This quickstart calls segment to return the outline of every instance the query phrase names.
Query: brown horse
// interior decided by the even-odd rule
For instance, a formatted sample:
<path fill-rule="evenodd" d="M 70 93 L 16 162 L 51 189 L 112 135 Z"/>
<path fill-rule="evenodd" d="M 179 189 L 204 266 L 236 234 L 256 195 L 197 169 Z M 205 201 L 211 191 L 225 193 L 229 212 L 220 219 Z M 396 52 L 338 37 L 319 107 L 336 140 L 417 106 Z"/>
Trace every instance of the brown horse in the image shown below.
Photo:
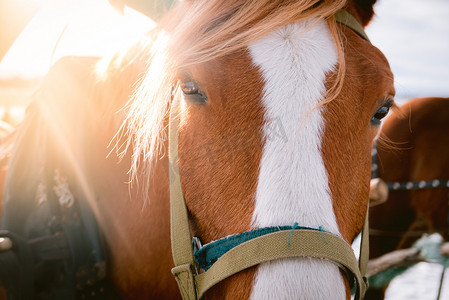
<path fill-rule="evenodd" d="M 417 98 L 410 101 L 401 106 L 399 110 L 388 117 L 382 127 L 377 148 L 378 164 L 378 175 L 386 182 L 391 183 L 388 199 L 385 203 L 370 207 L 370 257 L 375 258 L 394 250 L 403 248 L 407 248 L 423 234 L 438 232 L 447 240 L 449 227 L 448 220 L 449 213 L 448 204 L 449 187 L 445 185 L 449 179 L 449 98 Z M 424 181 L 434 185 L 438 183 L 438 187 L 429 187 L 424 188 L 394 190 L 401 183 L 414 182 L 424 187 Z M 371 289 L 367 295 L 367 299 L 383 299 L 386 286 L 382 289 Z"/>
<path fill-rule="evenodd" d="M 381 120 L 387 113 L 394 95 L 393 78 L 388 63 L 380 51 L 350 28 L 335 21 L 334 14 L 342 7 L 365 27 L 373 16 L 373 1 L 208 1 L 181 1 L 142 43 L 108 60 L 67 58 L 55 66 L 42 87 L 17 138 L 6 185 L 6 209 L 14 200 L 37 197 L 35 207 L 46 201 L 38 191 L 43 165 L 49 161 L 66 176 L 76 199 L 80 194 L 88 200 L 107 243 L 108 274 L 120 296 L 127 299 L 175 299 L 181 297 L 170 270 L 174 266 L 170 249 L 169 208 L 169 164 L 167 158 L 167 115 L 173 97 L 182 97 L 179 134 L 179 163 L 181 180 L 193 232 L 204 243 L 255 228 L 297 224 L 326 230 L 351 243 L 362 227 L 367 209 L 370 172 L 370 149 Z M 303 298 L 308 299 L 350 299 L 349 283 L 336 264 L 326 260 L 309 258 L 290 258 L 264 263 L 240 272 L 216 285 L 206 293 L 206 298 L 245 299 Z M 110 149 L 111 140 L 118 151 Z M 14 194 L 22 197 L 7 198 Z"/>

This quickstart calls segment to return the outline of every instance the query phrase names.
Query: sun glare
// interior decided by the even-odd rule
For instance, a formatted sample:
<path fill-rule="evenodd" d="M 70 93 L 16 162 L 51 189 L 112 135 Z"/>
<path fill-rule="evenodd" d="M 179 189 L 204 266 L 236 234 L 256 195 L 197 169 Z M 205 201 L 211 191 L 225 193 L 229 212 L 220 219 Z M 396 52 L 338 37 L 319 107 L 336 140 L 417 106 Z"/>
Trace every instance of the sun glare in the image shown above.
<path fill-rule="evenodd" d="M 104 56 L 116 51 L 140 37 L 155 25 L 152 20 L 132 9 L 126 7 L 123 14 L 113 8 L 107 0 L 15 0 L 3 5 L 0 1 L 0 26 L 0 33 L 12 32 L 5 27 L 13 28 L 18 21 L 22 22 L 21 28 L 16 28 L 15 36 L 6 42 L 2 36 L 0 44 L 10 48 L 2 58 L 4 51 L 0 53 L 0 119 L 11 119 L 13 124 L 23 116 L 24 107 L 29 101 L 30 96 L 40 82 L 40 78 L 46 74 L 51 66 L 60 58 L 66 56 Z M 18 14 L 4 18 L 8 8 Z M 29 18 L 21 17 L 19 12 L 23 12 Z M 15 43 L 10 46 L 16 35 Z"/>
<path fill-rule="evenodd" d="M 34 0 L 35 3 L 41 3 L 45 4 L 21 34 L 5 56 L 0 65 L 0 77 L 7 77 L 16 76 L 29 78 L 43 75 L 58 58 L 69 55 L 102 56 L 126 43 L 130 40 L 136 38 L 152 27 L 154 23 L 144 16 L 130 9 L 126 9 L 124 17 L 115 11 L 106 0 L 85 1 L 54 1 Z"/>

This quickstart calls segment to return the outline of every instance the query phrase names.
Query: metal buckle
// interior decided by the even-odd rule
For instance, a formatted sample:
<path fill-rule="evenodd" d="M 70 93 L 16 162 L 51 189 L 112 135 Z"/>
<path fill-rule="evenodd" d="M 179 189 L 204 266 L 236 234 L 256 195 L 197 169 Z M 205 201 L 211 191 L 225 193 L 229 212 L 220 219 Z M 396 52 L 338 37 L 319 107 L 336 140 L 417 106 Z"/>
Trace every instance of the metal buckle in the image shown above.
<path fill-rule="evenodd" d="M 194 277 L 195 276 L 192 271 L 192 266 L 189 264 L 184 264 L 175 267 L 171 270 L 178 284 L 179 290 L 183 299 L 186 300 L 195 300 L 199 299 L 198 297 L 198 293 Z"/>
<path fill-rule="evenodd" d="M 202 248 L 203 246 L 199 238 L 195 236 L 193 238 L 192 236 L 192 241 L 193 253 L 194 253 Z M 200 273 L 200 269 L 199 265 L 195 262 L 194 261 L 194 266 L 196 274 L 194 275 L 198 275 Z"/>
<path fill-rule="evenodd" d="M 199 238 L 195 236 L 192 238 L 193 252 L 195 252 L 199 250 L 203 247 L 201 242 Z"/>

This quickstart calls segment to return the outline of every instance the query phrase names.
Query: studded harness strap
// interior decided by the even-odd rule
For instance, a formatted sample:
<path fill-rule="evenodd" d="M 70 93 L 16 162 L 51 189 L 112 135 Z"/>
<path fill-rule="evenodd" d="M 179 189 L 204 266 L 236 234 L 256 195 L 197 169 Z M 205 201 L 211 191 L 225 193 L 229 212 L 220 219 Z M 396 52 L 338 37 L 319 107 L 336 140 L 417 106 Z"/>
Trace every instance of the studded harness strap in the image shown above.
<path fill-rule="evenodd" d="M 438 179 L 414 181 L 403 181 L 385 182 L 380 178 L 378 173 L 379 167 L 377 147 L 377 141 L 373 142 L 372 155 L 372 165 L 371 180 L 380 180 L 380 183 L 386 187 L 387 194 L 387 198 L 390 191 L 407 191 L 429 189 L 445 188 L 449 190 L 449 180 Z M 412 238 L 417 238 L 422 236 L 423 234 L 428 233 L 430 229 L 424 230 L 393 231 L 373 228 L 369 228 L 369 234 L 375 236 L 393 237 Z M 434 230 L 442 234 L 447 231 L 447 228 L 438 228 Z M 413 221 L 412 225 L 419 220 L 419 217 Z M 449 214 L 446 221 L 449 226 Z"/>
<path fill-rule="evenodd" d="M 403 190 L 417 190 L 421 189 L 444 188 L 449 188 L 449 180 L 445 179 L 433 179 L 429 180 L 409 181 L 404 181 L 384 182 L 390 191 Z M 374 142 L 372 150 L 372 169 L 371 178 L 374 179 L 380 178 L 378 172 L 379 166 L 377 152 L 377 142 Z"/>
<path fill-rule="evenodd" d="M 282 258 L 295 257 L 311 257 L 328 260 L 337 264 L 347 275 L 349 284 L 355 291 L 355 299 L 363 299 L 367 286 L 367 281 L 365 276 L 368 259 L 368 214 L 362 232 L 360 259 L 358 263 L 351 246 L 339 236 L 315 228 L 303 228 L 295 226 L 287 228 L 279 227 L 275 230 L 265 228 L 260 230 L 255 234 L 247 232 L 210 243 L 203 248 L 219 248 L 210 260 L 202 249 L 193 249 L 188 219 L 188 213 L 181 186 L 178 162 L 178 147 L 179 135 L 178 128 L 180 119 L 180 96 L 174 96 L 170 112 L 169 135 L 170 189 L 171 242 L 173 259 L 175 266 L 172 271 L 177 282 L 183 299 L 193 300 L 201 298 L 207 290 L 219 282 L 241 271 L 264 262 Z M 367 39 L 362 27 L 355 18 L 345 11 L 341 10 L 335 16 L 338 22 L 347 26 L 355 31 L 363 38 Z M 200 262 L 202 255 L 206 255 L 206 266 Z M 201 271 L 197 271 L 197 265 L 201 265 Z M 230 243 L 228 239 L 234 240 Z"/>

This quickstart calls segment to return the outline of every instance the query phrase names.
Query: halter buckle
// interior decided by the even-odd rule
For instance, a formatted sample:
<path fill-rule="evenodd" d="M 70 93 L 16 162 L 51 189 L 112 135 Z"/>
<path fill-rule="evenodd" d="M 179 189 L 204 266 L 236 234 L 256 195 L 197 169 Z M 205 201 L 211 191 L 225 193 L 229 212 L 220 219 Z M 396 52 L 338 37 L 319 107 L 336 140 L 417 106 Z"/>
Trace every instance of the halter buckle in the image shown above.
<path fill-rule="evenodd" d="M 193 239 L 192 240 L 193 252 L 195 252 L 201 249 L 203 246 L 199 238 L 195 236 L 191 238 Z"/>
<path fill-rule="evenodd" d="M 175 267 L 171 270 L 178 284 L 179 289 L 183 300 L 195 300 L 199 299 L 198 297 L 198 293 L 192 268 L 191 264 L 184 264 Z"/>
<path fill-rule="evenodd" d="M 203 246 L 200 239 L 198 237 L 194 236 L 193 238 L 192 236 L 192 243 L 193 253 L 194 253 L 201 249 Z M 199 274 L 200 272 L 200 267 L 198 263 L 196 262 L 195 261 L 194 266 L 195 270 L 193 270 L 197 273 L 195 275 Z"/>

